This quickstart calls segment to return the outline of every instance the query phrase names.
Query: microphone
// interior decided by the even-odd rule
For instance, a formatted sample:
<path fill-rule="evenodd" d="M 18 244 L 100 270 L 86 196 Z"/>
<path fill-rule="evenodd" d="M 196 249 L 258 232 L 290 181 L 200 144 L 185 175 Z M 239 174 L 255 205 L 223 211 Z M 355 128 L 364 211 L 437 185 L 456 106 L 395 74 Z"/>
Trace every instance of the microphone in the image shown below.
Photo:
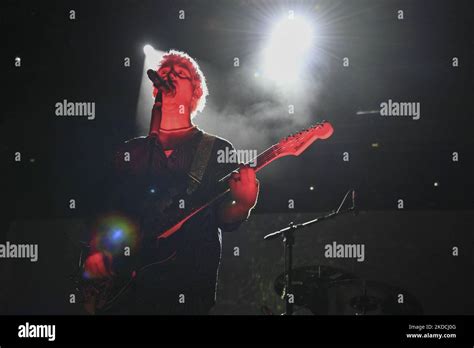
<path fill-rule="evenodd" d="M 148 69 L 147 72 L 148 77 L 152 82 L 155 88 L 159 90 L 163 90 L 166 92 L 170 92 L 172 89 L 172 85 L 160 77 L 156 71 L 152 69 Z"/>
<path fill-rule="evenodd" d="M 356 215 L 358 214 L 358 212 L 356 208 L 355 200 L 356 196 L 355 190 L 352 190 L 352 206 L 353 214 Z"/>

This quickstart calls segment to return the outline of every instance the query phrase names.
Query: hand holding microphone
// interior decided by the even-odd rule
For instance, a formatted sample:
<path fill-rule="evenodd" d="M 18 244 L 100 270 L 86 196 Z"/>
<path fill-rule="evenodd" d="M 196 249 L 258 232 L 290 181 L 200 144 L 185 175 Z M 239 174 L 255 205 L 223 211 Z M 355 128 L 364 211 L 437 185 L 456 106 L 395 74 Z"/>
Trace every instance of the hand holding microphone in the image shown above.
<path fill-rule="evenodd" d="M 156 71 L 152 69 L 148 69 L 150 70 L 147 70 L 147 75 L 149 79 L 150 79 L 154 86 L 156 88 L 165 92 L 170 92 L 173 88 L 173 86 L 167 81 L 160 77 Z"/>

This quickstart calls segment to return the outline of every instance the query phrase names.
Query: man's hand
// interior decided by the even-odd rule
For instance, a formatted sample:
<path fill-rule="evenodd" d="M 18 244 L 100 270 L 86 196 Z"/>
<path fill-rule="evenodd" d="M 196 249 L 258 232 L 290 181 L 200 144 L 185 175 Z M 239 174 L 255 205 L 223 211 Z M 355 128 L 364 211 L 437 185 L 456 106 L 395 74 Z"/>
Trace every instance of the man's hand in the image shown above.
<path fill-rule="evenodd" d="M 229 184 L 231 196 L 230 200 L 223 203 L 220 208 L 219 213 L 219 218 L 221 222 L 230 224 L 245 220 L 248 216 L 250 211 L 255 205 L 257 201 L 259 189 L 259 181 L 256 179 L 255 170 L 247 165 L 240 168 L 239 172 L 234 172 L 229 180 Z"/>
<path fill-rule="evenodd" d="M 112 263 L 112 255 L 108 252 L 95 252 L 88 256 L 85 262 L 85 268 L 86 276 L 91 279 L 104 278 L 113 275 L 111 267 Z"/>
<path fill-rule="evenodd" d="M 229 181 L 230 192 L 235 204 L 248 212 L 252 208 L 255 206 L 257 200 L 259 189 L 259 182 L 256 178 L 255 170 L 248 165 L 245 165 L 236 172 L 232 173 L 231 177 Z"/>

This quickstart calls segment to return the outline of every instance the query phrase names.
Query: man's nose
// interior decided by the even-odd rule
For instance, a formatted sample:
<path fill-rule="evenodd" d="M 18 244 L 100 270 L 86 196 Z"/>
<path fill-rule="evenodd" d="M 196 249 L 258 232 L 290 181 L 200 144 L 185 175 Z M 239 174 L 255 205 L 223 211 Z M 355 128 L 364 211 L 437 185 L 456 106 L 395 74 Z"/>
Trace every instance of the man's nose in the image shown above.
<path fill-rule="evenodd" d="M 176 76 L 174 72 L 171 72 L 167 74 L 166 79 L 172 83 L 176 82 L 177 77 Z"/>

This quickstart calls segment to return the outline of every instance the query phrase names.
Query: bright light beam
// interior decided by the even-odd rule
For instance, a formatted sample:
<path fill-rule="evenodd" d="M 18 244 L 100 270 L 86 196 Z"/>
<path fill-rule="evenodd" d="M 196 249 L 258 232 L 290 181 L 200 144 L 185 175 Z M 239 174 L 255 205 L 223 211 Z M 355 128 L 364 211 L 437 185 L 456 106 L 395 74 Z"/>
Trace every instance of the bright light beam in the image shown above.
<path fill-rule="evenodd" d="M 149 55 L 153 53 L 154 52 L 154 48 L 150 45 L 148 44 L 144 46 L 143 50 L 145 55 Z"/>
<path fill-rule="evenodd" d="M 136 117 L 137 135 L 143 135 L 148 134 L 149 130 L 150 118 L 151 112 L 153 105 L 154 99 L 152 94 L 153 86 L 146 73 L 147 69 L 157 69 L 162 57 L 165 52 L 163 51 L 156 50 L 150 45 L 148 44 L 143 47 L 143 51 L 145 55 L 144 58 L 142 77 L 136 112 Z"/>
<path fill-rule="evenodd" d="M 286 18 L 281 21 L 274 27 L 268 44 L 263 51 L 263 74 L 265 77 L 285 85 L 291 84 L 297 82 L 303 66 L 307 60 L 309 51 L 313 44 L 313 27 L 308 21 L 300 17 Z"/>

